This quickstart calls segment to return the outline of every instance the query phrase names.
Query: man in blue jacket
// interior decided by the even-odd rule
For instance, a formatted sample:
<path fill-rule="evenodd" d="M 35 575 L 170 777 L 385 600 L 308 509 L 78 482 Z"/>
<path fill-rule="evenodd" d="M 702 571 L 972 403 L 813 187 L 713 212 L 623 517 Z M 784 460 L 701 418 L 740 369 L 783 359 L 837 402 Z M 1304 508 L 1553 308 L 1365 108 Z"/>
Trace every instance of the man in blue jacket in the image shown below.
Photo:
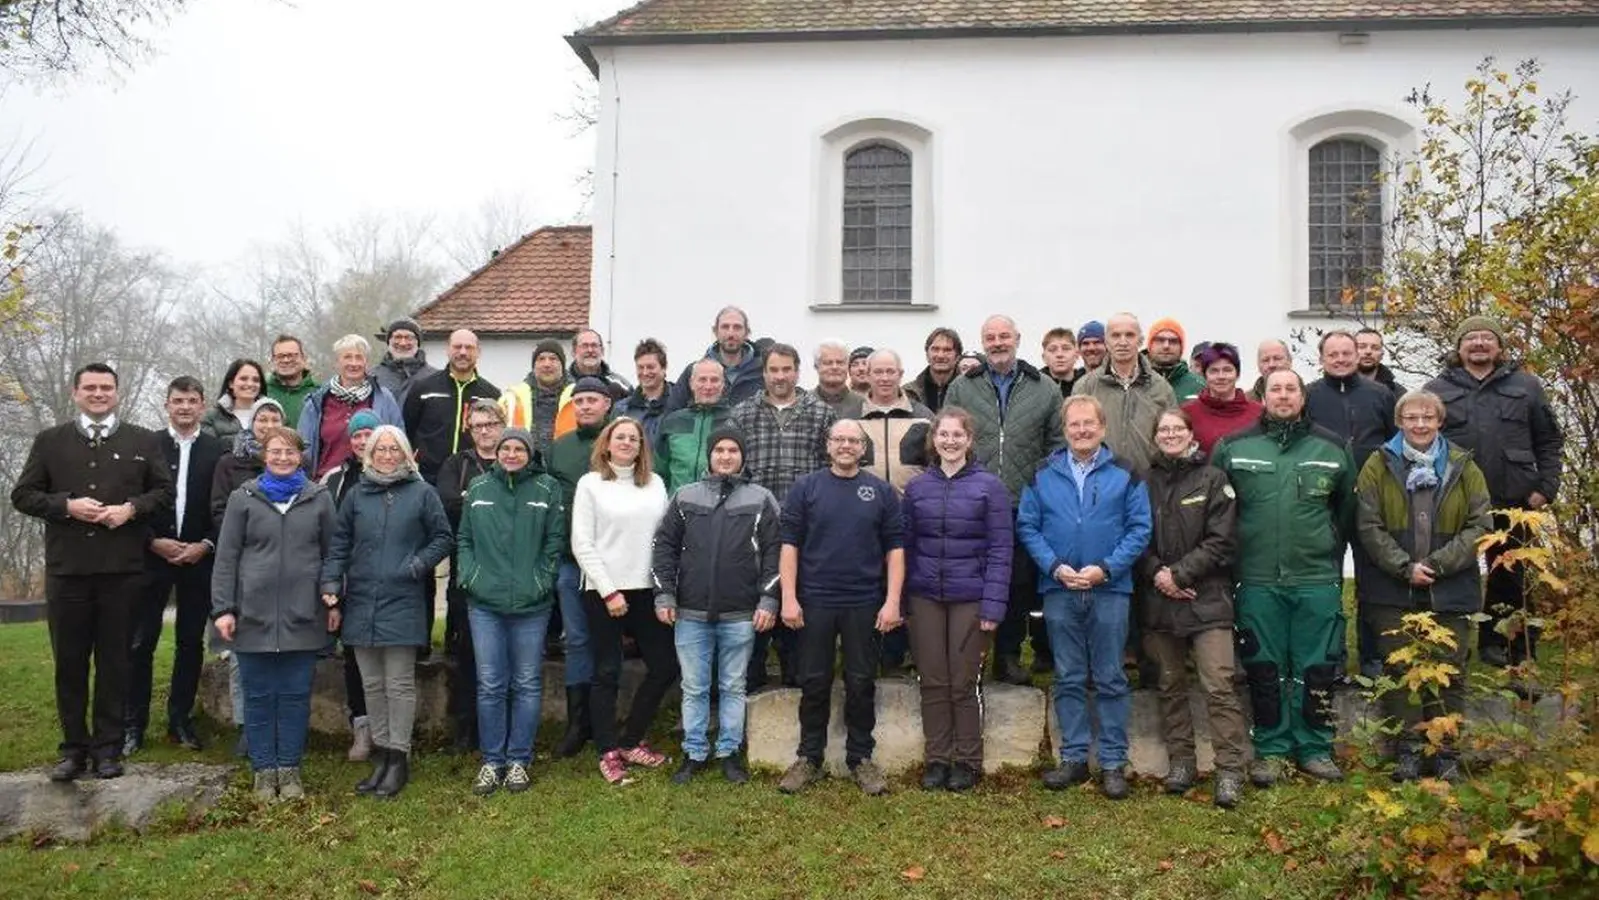
<path fill-rule="evenodd" d="M 1055 665 L 1053 702 L 1061 734 L 1060 766 L 1044 775 L 1045 787 L 1057 790 L 1088 780 L 1087 756 L 1091 737 L 1085 687 L 1091 672 L 1100 726 L 1098 753 L 1103 793 L 1112 800 L 1128 796 L 1126 773 L 1130 695 L 1121 655 L 1127 637 L 1134 567 L 1151 538 L 1152 522 L 1148 489 L 1129 462 L 1114 455 L 1103 443 L 1106 426 L 1104 409 L 1096 398 L 1078 395 L 1065 400 L 1061 412 L 1068 448 L 1052 452 L 1021 494 L 1016 535 L 1038 566 L 1039 587 Z"/>

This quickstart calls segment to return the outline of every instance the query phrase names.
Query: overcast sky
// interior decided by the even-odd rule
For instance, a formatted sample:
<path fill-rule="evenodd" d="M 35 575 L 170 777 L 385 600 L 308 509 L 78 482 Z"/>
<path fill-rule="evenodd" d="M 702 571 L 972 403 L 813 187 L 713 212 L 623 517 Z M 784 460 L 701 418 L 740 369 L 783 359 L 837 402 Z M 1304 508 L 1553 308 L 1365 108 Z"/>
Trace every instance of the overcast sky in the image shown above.
<path fill-rule="evenodd" d="M 576 179 L 593 160 L 592 136 L 572 137 L 573 126 L 557 120 L 591 78 L 562 36 L 631 4 L 622 0 L 192 0 L 192 8 L 152 35 L 159 53 L 117 81 L 96 73 L 58 88 L 8 88 L 0 99 L 0 144 L 31 141 L 35 187 L 51 205 L 81 208 L 89 219 L 111 226 L 130 244 L 162 249 L 175 261 L 210 266 L 236 261 L 253 246 L 282 239 L 295 221 L 317 231 L 374 212 L 432 213 L 445 222 L 476 209 L 489 197 L 518 195 L 542 221 L 569 221 L 585 211 Z"/>

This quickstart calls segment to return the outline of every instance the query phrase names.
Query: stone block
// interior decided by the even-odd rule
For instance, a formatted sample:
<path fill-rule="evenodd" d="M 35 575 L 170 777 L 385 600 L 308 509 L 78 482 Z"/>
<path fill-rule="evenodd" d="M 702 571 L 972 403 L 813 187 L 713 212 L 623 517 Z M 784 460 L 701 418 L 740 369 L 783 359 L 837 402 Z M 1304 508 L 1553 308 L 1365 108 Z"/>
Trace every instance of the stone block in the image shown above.
<path fill-rule="evenodd" d="M 984 769 L 990 773 L 1005 765 L 1028 766 L 1035 764 L 1044 739 L 1044 693 L 1034 688 L 994 684 L 983 687 Z M 923 761 L 924 742 L 918 685 L 913 679 L 884 678 L 877 681 L 874 760 L 890 774 L 905 772 Z M 799 735 L 798 712 L 801 691 L 795 688 L 779 688 L 761 692 L 749 698 L 746 735 L 751 763 L 785 769 L 794 759 Z M 834 683 L 824 764 L 829 773 L 839 776 L 846 775 L 842 683 Z"/>
<path fill-rule="evenodd" d="M 233 768 L 227 766 L 188 763 L 167 765 L 129 764 L 125 776 L 111 780 L 85 779 L 69 783 L 51 782 L 46 769 L 34 769 L 0 774 L 0 840 L 25 833 L 46 834 L 63 841 L 83 841 L 107 827 L 118 826 L 143 831 L 161 809 L 177 803 L 191 817 L 198 816 L 213 805 L 228 787 Z"/>

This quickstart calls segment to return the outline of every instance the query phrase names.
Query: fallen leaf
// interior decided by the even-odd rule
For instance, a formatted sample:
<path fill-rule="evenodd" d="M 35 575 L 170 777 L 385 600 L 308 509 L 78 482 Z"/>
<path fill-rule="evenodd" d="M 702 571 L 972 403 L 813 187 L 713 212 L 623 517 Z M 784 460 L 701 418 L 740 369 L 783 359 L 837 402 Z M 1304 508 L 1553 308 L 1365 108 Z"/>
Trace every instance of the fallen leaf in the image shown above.
<path fill-rule="evenodd" d="M 1299 865 L 1298 861 L 1292 858 L 1285 859 L 1284 870 L 1290 872 L 1295 871 Z"/>
<path fill-rule="evenodd" d="M 357 881 L 357 886 L 362 892 L 370 894 L 378 894 L 379 890 L 378 886 L 374 881 L 367 879 L 362 879 Z"/>
<path fill-rule="evenodd" d="M 1063 850 L 1055 850 L 1050 853 L 1050 858 L 1057 860 L 1063 860 L 1067 858 L 1067 853 Z"/>
<path fill-rule="evenodd" d="M 64 873 L 67 875 L 73 875 L 80 871 L 80 865 L 75 863 L 69 863 L 63 867 Z"/>
<path fill-rule="evenodd" d="M 917 882 L 925 878 L 926 872 L 925 868 L 919 865 L 915 865 L 908 868 L 900 873 L 901 877 L 910 882 Z"/>
<path fill-rule="evenodd" d="M 1064 828 L 1068 824 L 1065 818 L 1055 815 L 1047 815 L 1042 821 L 1045 828 L 1056 829 Z"/>
<path fill-rule="evenodd" d="M 1158 867 L 1162 872 L 1167 872 L 1172 870 L 1174 866 L 1174 863 L 1168 859 L 1159 860 Z"/>
<path fill-rule="evenodd" d="M 1270 851 L 1276 855 L 1282 855 L 1288 850 L 1287 843 L 1281 835 L 1269 829 L 1265 829 L 1262 836 L 1264 842 Z"/>

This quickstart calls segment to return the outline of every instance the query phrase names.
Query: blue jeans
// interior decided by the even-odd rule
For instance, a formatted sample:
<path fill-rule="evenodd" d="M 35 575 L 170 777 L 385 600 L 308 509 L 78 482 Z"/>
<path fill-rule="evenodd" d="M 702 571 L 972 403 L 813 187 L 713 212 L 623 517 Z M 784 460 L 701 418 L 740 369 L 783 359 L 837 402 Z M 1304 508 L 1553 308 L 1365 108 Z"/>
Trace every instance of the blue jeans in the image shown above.
<path fill-rule="evenodd" d="M 684 753 L 692 759 L 703 761 L 711 754 L 707 738 L 713 659 L 715 664 L 719 691 L 718 710 L 718 730 L 715 754 L 719 758 L 735 755 L 743 742 L 746 704 L 746 675 L 756 636 L 753 620 L 722 621 L 714 623 L 679 619 L 675 626 L 674 637 L 681 674 L 683 741 Z"/>
<path fill-rule="evenodd" d="M 235 652 L 242 686 L 244 725 L 252 771 L 260 771 L 278 768 L 297 768 L 301 763 L 309 726 L 311 687 L 317 653 L 313 651 L 289 652 Z"/>
<path fill-rule="evenodd" d="M 581 570 L 575 562 L 563 561 L 559 569 L 556 586 L 565 640 L 565 659 L 564 668 L 565 686 L 590 685 L 594 675 L 594 660 L 591 646 L 586 612 L 582 601 Z"/>
<path fill-rule="evenodd" d="M 1062 762 L 1086 762 L 1091 739 L 1090 720 L 1086 703 L 1087 677 L 1092 674 L 1100 729 L 1097 758 L 1101 768 L 1118 768 L 1127 762 L 1128 745 L 1127 726 L 1131 707 L 1129 686 L 1122 667 L 1123 651 L 1128 635 L 1130 595 L 1110 592 L 1049 590 L 1042 599 L 1055 670 L 1052 699 L 1061 734 L 1060 754 Z"/>
<path fill-rule="evenodd" d="M 478 677 L 477 708 L 479 743 L 484 763 L 499 768 L 511 763 L 531 764 L 534 739 L 542 714 L 542 667 L 546 635 L 551 614 L 549 609 L 527 614 L 501 614 L 472 606 L 468 613 Z"/>

